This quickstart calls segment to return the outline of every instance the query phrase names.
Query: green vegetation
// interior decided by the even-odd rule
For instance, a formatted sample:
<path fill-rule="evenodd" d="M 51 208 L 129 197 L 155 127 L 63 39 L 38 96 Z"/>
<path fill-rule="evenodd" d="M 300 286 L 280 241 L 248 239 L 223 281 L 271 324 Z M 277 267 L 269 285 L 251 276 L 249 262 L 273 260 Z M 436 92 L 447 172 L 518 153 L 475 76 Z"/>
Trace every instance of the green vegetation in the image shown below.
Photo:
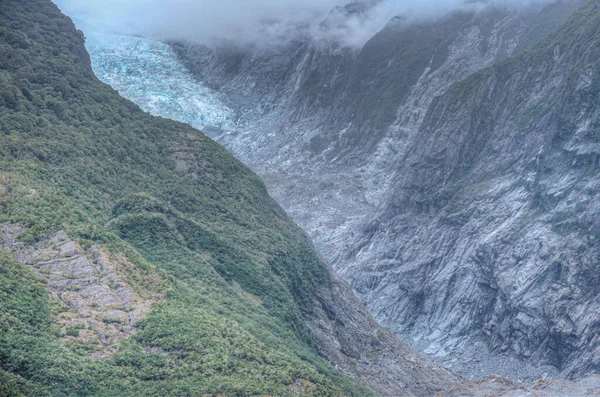
<path fill-rule="evenodd" d="M 240 395 L 294 395 L 289 386 L 301 378 L 315 385 L 304 390 L 302 395 L 369 395 L 366 389 L 335 371 L 318 356 L 303 317 L 312 310 L 314 289 L 330 283 L 329 275 L 306 237 L 268 195 L 260 179 L 215 143 L 187 125 L 150 116 L 94 77 L 83 43 L 83 37 L 49 0 L 9 0 L 0 2 L 0 223 L 17 223 L 26 229 L 18 239 L 28 245 L 63 229 L 86 249 L 96 244 L 127 258 L 135 267 L 128 271 L 127 282 L 144 296 L 164 296 L 139 325 L 140 331 L 116 346 L 116 352 L 104 361 L 92 361 L 89 346 L 59 340 L 52 318 L 65 308 L 50 298 L 45 283 L 7 253 L 0 254 L 0 395 L 150 395 L 163 396 Z M 66 330 L 67 335 L 78 336 L 83 327 L 75 326 Z"/>
<path fill-rule="evenodd" d="M 67 327 L 66 331 L 66 335 L 77 337 L 79 334 L 81 329 L 85 329 L 85 325 L 81 324 L 79 324 L 72 327 Z"/>

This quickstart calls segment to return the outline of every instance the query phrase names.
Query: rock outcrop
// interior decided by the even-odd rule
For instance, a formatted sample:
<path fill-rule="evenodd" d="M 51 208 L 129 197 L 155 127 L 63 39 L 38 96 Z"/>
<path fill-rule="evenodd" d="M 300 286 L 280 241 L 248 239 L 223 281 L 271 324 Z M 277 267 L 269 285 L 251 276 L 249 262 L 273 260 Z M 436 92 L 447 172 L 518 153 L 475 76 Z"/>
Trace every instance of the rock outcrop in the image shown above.
<path fill-rule="evenodd" d="M 322 288 L 317 292 L 313 313 L 306 314 L 308 325 L 317 344 L 320 354 L 344 373 L 348 374 L 369 387 L 379 396 L 430 396 L 453 385 L 460 383 L 462 378 L 437 364 L 426 360 L 414 350 L 404 343 L 392 332 L 381 327 L 364 308 L 349 285 L 334 274 L 331 289 Z"/>
<path fill-rule="evenodd" d="M 54 323 L 61 335 L 62 341 L 75 341 L 89 347 L 90 356 L 96 360 L 106 359 L 115 351 L 113 345 L 138 331 L 137 323 L 147 315 L 151 308 L 151 304 L 163 298 L 159 296 L 143 297 L 128 284 L 123 274 L 133 267 L 125 258 L 116 258 L 105 250 L 95 246 L 86 251 L 63 231 L 56 232 L 49 238 L 34 245 L 26 245 L 18 240 L 23 228 L 17 225 L 3 224 L 0 228 L 0 247 L 6 250 L 46 282 L 51 296 L 59 312 L 54 318 Z"/>

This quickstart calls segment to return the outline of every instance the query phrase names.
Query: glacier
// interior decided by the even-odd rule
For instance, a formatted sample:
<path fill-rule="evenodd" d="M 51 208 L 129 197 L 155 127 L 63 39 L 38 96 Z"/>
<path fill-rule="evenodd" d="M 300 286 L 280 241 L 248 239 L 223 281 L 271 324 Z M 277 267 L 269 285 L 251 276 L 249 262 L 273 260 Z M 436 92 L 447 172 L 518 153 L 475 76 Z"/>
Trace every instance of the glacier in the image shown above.
<path fill-rule="evenodd" d="M 144 110 L 154 115 L 180 121 L 202 130 L 212 138 L 217 138 L 221 134 L 232 134 L 235 130 L 235 112 L 228 106 L 220 93 L 202 84 L 183 66 L 170 46 L 160 42 L 138 37 L 93 32 L 86 34 L 86 47 L 91 57 L 93 70 L 102 81 L 116 89 L 121 95 L 137 104 Z"/>

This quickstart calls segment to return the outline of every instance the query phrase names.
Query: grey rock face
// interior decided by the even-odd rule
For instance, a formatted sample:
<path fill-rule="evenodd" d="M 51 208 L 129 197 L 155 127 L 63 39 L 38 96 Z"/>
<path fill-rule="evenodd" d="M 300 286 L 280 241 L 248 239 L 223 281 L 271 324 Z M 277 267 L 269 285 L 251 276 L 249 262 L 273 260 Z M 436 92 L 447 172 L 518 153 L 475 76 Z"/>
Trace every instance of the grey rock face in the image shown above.
<path fill-rule="evenodd" d="M 316 342 L 320 354 L 342 372 L 351 376 L 370 388 L 379 396 L 416 396 L 429 397 L 440 391 L 464 382 L 463 378 L 449 371 L 438 364 L 423 359 L 419 354 L 404 343 L 393 333 L 381 327 L 364 308 L 348 284 L 333 274 L 331 289 L 324 288 L 316 292 L 314 309 L 306 315 L 307 323 Z"/>
<path fill-rule="evenodd" d="M 434 100 L 411 147 L 397 163 L 393 184 L 377 218 L 365 228 L 345 260 L 351 265 L 343 273 L 364 298 L 368 308 L 384 324 L 419 341 L 429 352 L 451 363 L 457 352 L 467 352 L 478 343 L 496 355 L 505 355 L 539 367 L 518 369 L 512 376 L 523 378 L 543 371 L 577 378 L 600 369 L 599 315 L 600 311 L 598 219 L 600 212 L 598 169 L 600 156 L 598 121 L 600 113 L 600 11 L 596 0 L 582 7 L 566 24 L 528 52 L 471 76 Z"/>
<path fill-rule="evenodd" d="M 600 377 L 596 375 L 577 382 L 562 380 L 542 379 L 535 381 L 532 385 L 528 386 L 497 376 L 491 376 L 481 380 L 468 383 L 452 389 L 448 391 L 438 393 L 435 397 L 485 397 L 489 396 L 504 397 L 526 397 L 530 396 L 543 397 L 589 397 L 600 396 Z"/>

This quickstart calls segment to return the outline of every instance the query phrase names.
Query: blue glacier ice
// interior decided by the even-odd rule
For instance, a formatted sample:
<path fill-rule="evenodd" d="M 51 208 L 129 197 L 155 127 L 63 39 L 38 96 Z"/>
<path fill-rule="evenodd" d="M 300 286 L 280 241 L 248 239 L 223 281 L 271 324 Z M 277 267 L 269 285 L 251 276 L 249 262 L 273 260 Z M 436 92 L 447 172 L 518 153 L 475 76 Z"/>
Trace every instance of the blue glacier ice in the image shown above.
<path fill-rule="evenodd" d="M 171 47 L 163 43 L 143 38 L 101 33 L 87 32 L 86 46 L 91 57 L 93 70 L 100 79 L 114 88 L 123 96 L 137 104 L 143 109 L 155 115 L 184 122 L 203 130 L 214 138 L 221 133 L 230 134 L 235 130 L 235 112 L 225 104 L 220 93 L 207 87 L 197 80 L 181 63 Z"/>

